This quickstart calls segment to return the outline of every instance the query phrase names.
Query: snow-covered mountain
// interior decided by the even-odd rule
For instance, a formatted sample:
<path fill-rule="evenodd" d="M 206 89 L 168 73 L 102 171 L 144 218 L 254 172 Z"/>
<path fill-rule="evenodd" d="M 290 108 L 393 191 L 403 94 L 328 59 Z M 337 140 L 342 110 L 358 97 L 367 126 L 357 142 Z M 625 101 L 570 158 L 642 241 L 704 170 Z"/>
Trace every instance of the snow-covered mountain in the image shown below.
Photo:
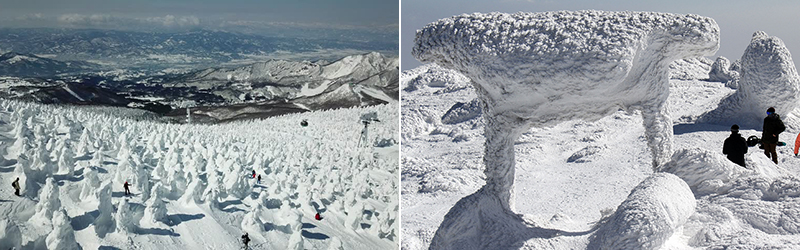
<path fill-rule="evenodd" d="M 300 62 L 280 60 L 272 60 L 235 68 L 215 68 L 198 71 L 162 84 L 165 87 L 183 87 L 217 95 L 229 103 L 243 102 L 249 100 L 287 100 L 301 104 L 313 109 L 358 106 L 364 104 L 378 104 L 397 100 L 398 72 L 398 58 L 387 58 L 378 52 L 349 56 L 331 63 Z"/>
<path fill-rule="evenodd" d="M 241 121 L 215 125 L 173 124 L 156 122 L 148 112 L 123 108 L 59 106 L 0 100 L 0 182 L 5 187 L 0 195 L 0 249 L 49 249 L 238 249 L 242 247 L 241 235 L 249 233 L 251 249 L 397 249 L 399 240 L 398 147 L 398 105 L 394 104 L 289 115 L 260 120 Z M 363 132 L 362 115 L 373 113 L 380 122 L 374 122 Z M 15 196 L 10 186 L 17 177 L 21 187 L 21 197 Z M 123 186 L 129 182 L 132 195 L 125 196 Z M 261 184 L 250 175 L 253 170 L 262 177 Z M 313 218 L 319 212 L 321 220 Z M 305 119 L 307 126 L 299 125 Z"/>
<path fill-rule="evenodd" d="M 131 79 L 93 74 L 69 76 L 61 78 L 48 79 L 5 77 L 0 80 L 0 97 L 30 100 L 46 103 L 90 104 L 141 108 L 183 120 L 187 113 L 186 107 L 193 107 L 188 111 L 197 116 L 196 122 L 212 122 L 242 118 L 267 117 L 290 113 L 374 105 L 398 101 L 398 59 L 374 52 L 365 54 L 348 56 L 332 62 L 321 61 L 317 62 L 274 60 L 233 68 L 211 68 L 187 73 L 140 77 Z"/>
<path fill-rule="evenodd" d="M 52 77 L 59 74 L 70 73 L 79 73 L 91 70 L 94 65 L 90 63 L 75 61 L 70 61 L 64 62 L 56 60 L 45 58 L 30 54 L 22 54 L 14 52 L 9 52 L 4 54 L 0 55 L 0 76 L 27 77 Z"/>
<path fill-rule="evenodd" d="M 751 119 L 749 112 L 754 96 L 769 96 L 770 106 L 783 107 L 793 104 L 797 92 L 790 90 L 775 94 L 775 90 L 796 87 L 793 66 L 782 43 L 757 32 L 747 51 L 762 51 L 742 58 L 748 66 L 751 81 L 734 90 L 724 83 L 708 81 L 711 64 L 709 59 L 695 59 L 715 50 L 719 31 L 712 19 L 697 16 L 639 12 L 557 12 L 504 14 L 500 13 L 463 15 L 439 20 L 418 31 L 414 56 L 443 66 L 427 65 L 401 73 L 402 103 L 402 244 L 404 249 L 670 249 L 775 248 L 790 249 L 800 244 L 800 232 L 791 228 L 800 225 L 791 208 L 800 205 L 800 199 L 792 190 L 799 188 L 800 158 L 794 157 L 791 147 L 779 147 L 779 164 L 773 164 L 758 148 L 750 147 L 745 169 L 727 160 L 720 150 L 733 122 Z M 792 142 L 799 131 L 798 111 L 789 107 L 778 111 L 789 129 L 781 135 L 783 141 Z M 741 129 L 742 136 L 762 135 L 755 126 Z M 707 119 L 713 115 L 717 109 L 725 110 L 726 119 Z M 656 110 L 659 114 L 661 122 L 648 122 Z M 670 28 L 656 28 L 654 34 L 646 30 L 666 23 Z M 611 108 L 597 114 L 588 114 L 611 104 Z M 662 133 L 653 135 L 654 123 Z M 661 105 L 651 106 L 655 100 L 664 101 Z"/>

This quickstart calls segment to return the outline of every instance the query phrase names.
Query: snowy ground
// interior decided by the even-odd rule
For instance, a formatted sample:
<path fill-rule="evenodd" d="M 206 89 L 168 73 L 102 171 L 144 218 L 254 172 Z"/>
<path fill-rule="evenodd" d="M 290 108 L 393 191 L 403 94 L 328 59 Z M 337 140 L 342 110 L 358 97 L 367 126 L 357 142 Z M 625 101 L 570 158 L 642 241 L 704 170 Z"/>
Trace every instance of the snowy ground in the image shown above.
<path fill-rule="evenodd" d="M 241 236 L 246 231 L 251 236 L 251 249 L 397 249 L 399 240 L 398 146 L 388 141 L 398 141 L 397 104 L 288 115 L 264 120 L 243 121 L 214 125 L 191 125 L 167 124 L 141 119 L 139 111 L 111 108 L 69 108 L 0 100 L 0 222 L 0 248 L 5 249 L 16 246 L 25 249 L 74 249 L 78 244 L 84 249 L 238 249 L 242 247 Z M 358 147 L 362 127 L 360 115 L 375 110 L 380 121 L 369 126 L 369 142 L 374 145 Z M 22 197 L 15 197 L 10 183 L 21 176 Z M 132 196 L 125 196 L 122 184 L 126 181 L 131 183 Z M 263 177 L 261 185 L 249 176 L 253 169 Z M 302 119 L 308 120 L 308 127 L 299 126 Z M 322 220 L 314 220 L 315 213 L 321 213 Z"/>
<path fill-rule="evenodd" d="M 694 193 L 697 203 L 694 214 L 664 245 L 662 249 L 723 248 L 792 248 L 800 244 L 796 207 L 800 207 L 800 181 L 795 177 L 800 171 L 800 158 L 794 157 L 791 146 L 778 147 L 780 162 L 776 168 L 757 147 L 750 147 L 746 157 L 749 170 L 730 163 L 721 153 L 723 140 L 728 137 L 730 125 L 694 124 L 700 115 L 717 107 L 719 101 L 735 91 L 722 83 L 673 79 L 668 101 L 674 124 L 675 142 L 673 163 L 681 168 L 671 171 L 686 181 Z M 537 249 L 579 249 L 588 247 L 594 226 L 606 214 L 613 213 L 639 183 L 652 174 L 651 155 L 647 147 L 641 113 L 619 111 L 596 122 L 568 121 L 552 127 L 531 129 L 516 142 L 515 211 L 539 227 L 555 230 L 557 236 L 528 239 L 522 248 Z M 444 216 L 456 202 L 483 186 L 483 122 L 478 110 L 460 109 L 461 123 L 445 124 L 442 117 L 458 102 L 467 103 L 476 98 L 468 79 L 432 65 L 427 65 L 401 73 L 402 101 L 402 225 L 402 249 L 426 249 Z M 780 138 L 791 145 L 799 131 L 793 122 L 796 116 L 779 112 L 790 127 Z M 754 129 L 742 129 L 741 134 L 745 137 L 762 134 Z"/>

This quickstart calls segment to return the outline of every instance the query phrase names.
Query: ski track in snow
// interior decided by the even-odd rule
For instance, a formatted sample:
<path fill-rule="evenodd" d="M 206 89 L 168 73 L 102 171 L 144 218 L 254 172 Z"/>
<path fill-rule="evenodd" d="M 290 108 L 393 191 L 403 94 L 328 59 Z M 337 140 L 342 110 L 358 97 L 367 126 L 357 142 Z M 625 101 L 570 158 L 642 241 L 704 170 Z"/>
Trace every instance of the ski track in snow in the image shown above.
<path fill-rule="evenodd" d="M 212 125 L 187 125 L 159 123 L 142 118 L 142 112 L 116 108 L 64 107 L 0 100 L 0 183 L 4 188 L 0 189 L 0 248 L 19 247 L 28 249 L 76 247 L 75 242 L 85 249 L 109 247 L 124 249 L 240 249 L 242 233 L 249 232 L 253 249 L 397 249 L 399 239 L 398 146 L 357 148 L 362 127 L 359 118 L 362 113 L 376 111 L 381 121 L 371 124 L 368 141 L 375 142 L 385 139 L 398 140 L 397 104 L 288 115 L 263 120 L 241 121 Z M 59 210 L 64 209 L 69 226 L 57 232 L 74 235 L 74 240 L 45 240 L 56 224 L 47 219 Z M 10 182 L 20 175 L 23 197 L 14 197 Z M 131 183 L 132 196 L 124 197 L 122 184 L 125 180 Z M 253 169 L 262 176 L 262 185 L 248 176 Z M 109 212 L 113 225 L 95 219 Z M 108 235 L 100 237 L 96 229 L 111 225 Z M 98 190 L 110 184 L 110 196 L 105 196 Z M 103 210 L 103 199 L 111 201 L 111 210 Z M 320 222 L 313 219 L 317 211 L 324 217 Z M 309 122 L 308 128 L 298 125 L 304 118 Z M 57 188 L 45 185 L 48 180 L 54 180 Z M 58 208 L 48 208 L 49 204 L 60 201 Z"/>
<path fill-rule="evenodd" d="M 695 249 L 737 247 L 745 249 L 762 248 L 795 248 L 800 242 L 800 234 L 792 228 L 798 224 L 795 209 L 800 203 L 796 173 L 800 173 L 800 158 L 794 157 L 791 146 L 778 147 L 780 163 L 776 168 L 757 147 L 750 147 L 746 157 L 749 170 L 730 163 L 721 153 L 723 140 L 730 134 L 728 125 L 694 123 L 705 113 L 715 109 L 720 101 L 735 92 L 723 83 L 688 79 L 671 79 L 668 104 L 673 120 L 675 152 L 686 159 L 673 159 L 684 171 L 674 173 L 689 183 L 697 202 L 694 213 L 663 244 L 659 249 Z M 518 247 L 525 249 L 581 249 L 589 247 L 594 228 L 604 217 L 604 213 L 610 216 L 638 184 L 653 173 L 640 112 L 618 111 L 595 122 L 567 121 L 550 127 L 529 129 L 515 142 L 516 164 L 515 187 L 517 196 L 514 211 L 536 226 L 557 231 L 556 236 L 531 238 Z M 401 73 L 402 103 L 402 219 L 402 249 L 427 249 L 444 216 L 456 202 L 483 186 L 483 119 L 479 116 L 456 124 L 443 124 L 440 119 L 454 105 L 471 101 L 476 97 L 468 79 L 453 71 L 429 64 Z M 786 124 L 790 129 L 781 135 L 782 140 L 789 142 L 800 132 L 792 129 L 792 124 Z M 744 136 L 760 135 L 760 131 L 745 128 L 739 132 Z M 709 180 L 701 185 L 690 180 Z M 687 162 L 699 162 L 696 166 Z"/>

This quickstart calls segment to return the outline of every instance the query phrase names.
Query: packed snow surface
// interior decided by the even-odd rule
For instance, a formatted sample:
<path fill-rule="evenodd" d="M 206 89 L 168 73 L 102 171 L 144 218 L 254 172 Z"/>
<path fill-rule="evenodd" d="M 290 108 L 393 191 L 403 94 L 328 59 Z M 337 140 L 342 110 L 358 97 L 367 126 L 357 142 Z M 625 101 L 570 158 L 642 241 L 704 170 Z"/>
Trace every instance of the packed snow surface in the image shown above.
<path fill-rule="evenodd" d="M 717 108 L 721 100 L 736 92 L 723 83 L 706 81 L 699 70 L 710 70 L 705 60 L 688 60 L 675 75 L 696 76 L 700 79 L 670 79 L 668 102 L 673 124 L 675 153 L 659 171 L 673 175 L 648 184 L 646 179 L 665 174 L 653 172 L 641 111 L 619 110 L 596 121 L 570 120 L 549 127 L 528 129 L 514 142 L 516 202 L 509 217 L 517 217 L 531 225 L 509 224 L 504 228 L 464 227 L 445 232 L 451 235 L 446 242 L 432 243 L 442 224 L 463 225 L 481 217 L 501 222 L 509 219 L 496 214 L 463 209 L 446 221 L 446 214 L 459 202 L 488 209 L 502 210 L 497 199 L 472 197 L 485 183 L 484 164 L 484 114 L 466 104 L 478 98 L 471 79 L 453 70 L 430 64 L 401 73 L 402 103 L 402 249 L 439 249 L 439 243 L 449 243 L 450 248 L 533 249 L 587 249 L 600 246 L 621 246 L 613 249 L 793 249 L 800 243 L 799 222 L 796 212 L 800 204 L 800 158 L 794 157 L 791 147 L 778 147 L 779 164 L 775 165 L 756 147 L 751 147 L 745 156 L 747 169 L 728 161 L 722 153 L 722 143 L 729 135 L 730 124 L 719 125 L 699 122 L 701 115 Z M 599 240 L 595 235 L 604 230 L 617 230 L 623 228 L 635 229 Z M 798 135 L 797 122 L 786 119 L 789 130 L 781 135 L 791 139 Z M 460 114 L 482 114 L 470 119 L 465 116 L 457 123 L 445 123 L 457 109 Z M 741 129 L 743 137 L 762 134 L 757 129 Z M 470 236 L 485 235 L 480 244 L 469 245 Z M 639 215 L 644 219 L 625 219 L 624 214 Z"/>
<path fill-rule="evenodd" d="M 262 120 L 241 121 L 214 125 L 168 124 L 146 119 L 142 111 L 114 108 L 89 108 L 54 106 L 0 100 L 0 183 L 4 187 L 0 193 L 0 249 L 78 249 L 241 249 L 241 235 L 249 233 L 252 249 L 397 249 L 399 239 L 398 146 L 384 141 L 398 141 L 397 104 L 289 115 Z M 360 115 L 373 112 L 381 122 L 370 124 L 367 145 L 359 145 L 361 130 Z M 10 186 L 18 176 L 22 187 L 22 197 L 15 196 Z M 130 183 L 131 196 L 124 195 L 124 182 Z M 261 176 L 261 183 L 251 176 L 252 171 Z M 301 120 L 308 120 L 308 127 L 300 126 Z M 322 220 L 313 219 L 318 212 Z"/>

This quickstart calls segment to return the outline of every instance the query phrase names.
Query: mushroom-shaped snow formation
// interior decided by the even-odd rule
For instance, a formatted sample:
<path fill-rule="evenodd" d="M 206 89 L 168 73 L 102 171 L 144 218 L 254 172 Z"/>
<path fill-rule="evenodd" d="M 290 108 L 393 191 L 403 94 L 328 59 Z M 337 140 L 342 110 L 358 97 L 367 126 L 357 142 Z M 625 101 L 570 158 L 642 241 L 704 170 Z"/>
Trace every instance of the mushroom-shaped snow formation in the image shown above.
<path fill-rule="evenodd" d="M 703 116 L 699 121 L 704 122 L 714 122 L 722 124 L 729 124 L 733 123 L 759 129 L 769 107 L 775 107 L 777 114 L 788 114 L 795 109 L 800 98 L 800 79 L 789 51 L 781 40 L 762 31 L 756 31 L 753 36 L 749 45 L 742 56 L 740 69 L 741 75 L 738 85 L 737 92 L 722 101 L 717 109 L 711 111 Z"/>
<path fill-rule="evenodd" d="M 514 161 L 514 143 L 519 135 L 533 126 L 546 126 L 573 119 L 596 120 L 622 108 L 642 110 L 648 145 L 653 155 L 654 168 L 666 162 L 671 158 L 672 125 L 666 106 L 666 100 L 669 94 L 669 65 L 674 60 L 700 56 L 711 56 L 719 47 L 719 27 L 713 19 L 695 15 L 641 12 L 560 11 L 559 12 L 466 14 L 440 20 L 430 24 L 417 32 L 413 55 L 422 62 L 432 62 L 457 71 L 470 78 L 484 104 L 486 148 L 484 159 L 486 183 L 481 190 L 457 203 L 440 227 L 431 245 L 449 244 L 438 237 L 449 219 L 462 220 L 451 225 L 457 228 L 475 228 L 474 232 L 487 231 L 481 225 L 488 222 L 487 213 L 506 213 L 513 221 L 522 221 L 510 211 L 513 206 Z M 449 215 L 463 209 L 475 209 L 480 217 L 467 219 Z M 471 205 L 496 202 L 502 210 L 495 212 L 481 209 Z M 473 235 L 462 238 L 473 243 L 464 245 L 480 246 L 481 237 Z"/>

